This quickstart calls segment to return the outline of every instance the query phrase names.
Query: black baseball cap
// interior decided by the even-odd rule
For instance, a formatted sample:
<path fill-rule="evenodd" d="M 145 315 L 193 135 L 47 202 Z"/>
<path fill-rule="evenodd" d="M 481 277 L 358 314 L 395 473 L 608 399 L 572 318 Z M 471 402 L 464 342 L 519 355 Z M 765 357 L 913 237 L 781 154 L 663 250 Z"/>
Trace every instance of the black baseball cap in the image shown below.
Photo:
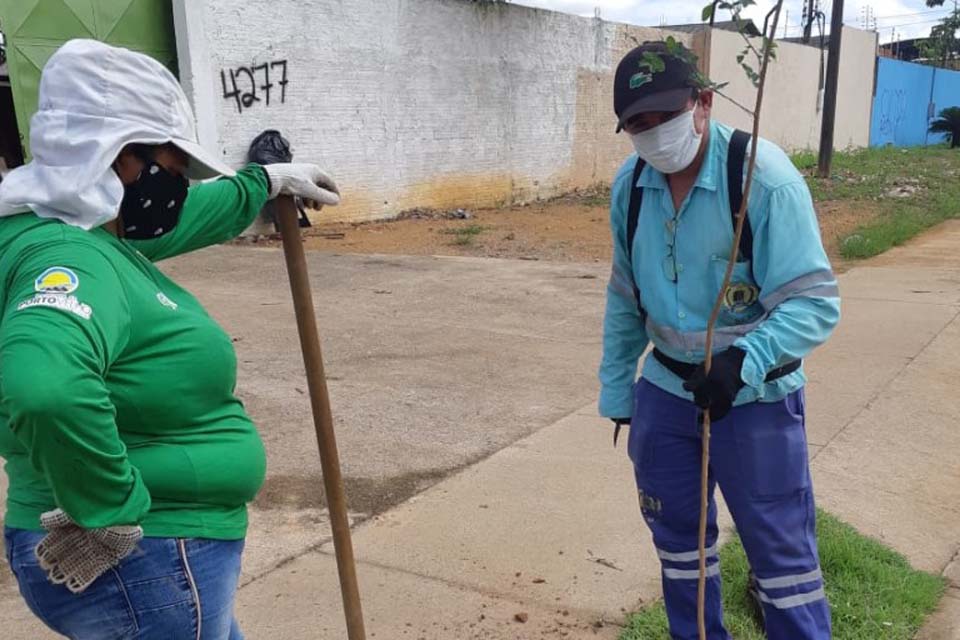
<path fill-rule="evenodd" d="M 665 42 L 657 41 L 644 43 L 627 53 L 617 67 L 614 82 L 614 110 L 618 118 L 617 133 L 621 130 L 627 121 L 638 114 L 650 112 L 677 111 L 684 108 L 696 89 L 695 79 L 696 69 L 690 62 L 669 52 Z M 646 53 L 656 54 L 664 63 L 664 70 L 655 72 L 644 57 Z"/>

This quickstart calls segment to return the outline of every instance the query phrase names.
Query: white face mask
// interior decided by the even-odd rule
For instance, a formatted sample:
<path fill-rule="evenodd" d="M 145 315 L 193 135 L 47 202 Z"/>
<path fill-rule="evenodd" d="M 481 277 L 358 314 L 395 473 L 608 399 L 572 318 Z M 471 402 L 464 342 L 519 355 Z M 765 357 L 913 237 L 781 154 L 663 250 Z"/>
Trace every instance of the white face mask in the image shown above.
<path fill-rule="evenodd" d="M 646 162 L 662 173 L 669 174 L 680 172 L 691 165 L 699 150 L 703 134 L 697 133 L 694 122 L 694 110 L 690 110 L 662 124 L 631 136 L 634 147 L 640 157 Z"/>

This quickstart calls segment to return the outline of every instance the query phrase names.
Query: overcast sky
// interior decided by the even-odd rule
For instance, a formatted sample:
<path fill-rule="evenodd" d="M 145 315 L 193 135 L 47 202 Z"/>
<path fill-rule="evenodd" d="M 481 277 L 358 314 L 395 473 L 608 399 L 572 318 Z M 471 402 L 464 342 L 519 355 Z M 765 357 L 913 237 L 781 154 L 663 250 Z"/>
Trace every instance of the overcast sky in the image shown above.
<path fill-rule="evenodd" d="M 593 16 L 598 7 L 602 17 L 607 20 L 644 25 L 675 24 L 699 22 L 703 6 L 707 4 L 709 0 L 511 0 L 517 4 L 534 6 L 586 16 Z M 864 9 L 870 6 L 883 42 L 891 41 L 894 28 L 901 39 L 926 36 L 939 17 L 948 13 L 946 8 L 929 9 L 923 0 L 875 0 L 869 3 L 845 0 L 845 24 L 862 28 Z M 790 36 L 801 36 L 801 13 L 804 2 L 800 0 L 786 0 L 784 7 L 789 13 L 788 30 Z M 758 0 L 756 7 L 752 8 L 745 14 L 761 24 L 765 13 L 776 4 L 773 0 Z M 832 7 L 832 0 L 821 0 L 822 10 L 826 13 L 828 29 Z M 946 4 L 952 8 L 953 0 L 947 0 Z M 778 32 L 784 34 L 782 25 Z"/>

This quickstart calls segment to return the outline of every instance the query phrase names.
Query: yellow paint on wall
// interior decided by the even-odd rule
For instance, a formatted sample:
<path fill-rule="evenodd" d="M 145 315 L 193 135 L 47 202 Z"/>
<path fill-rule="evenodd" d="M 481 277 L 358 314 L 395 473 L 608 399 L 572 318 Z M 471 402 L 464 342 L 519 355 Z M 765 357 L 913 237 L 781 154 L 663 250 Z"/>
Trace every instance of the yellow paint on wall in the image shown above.
<path fill-rule="evenodd" d="M 441 208 L 467 205 L 479 208 L 491 207 L 509 203 L 515 188 L 514 179 L 506 174 L 493 175 L 489 174 L 466 175 L 443 175 L 432 181 L 415 185 L 405 191 L 398 201 L 401 210 L 416 207 Z"/>
<path fill-rule="evenodd" d="M 335 207 L 326 207 L 320 212 L 308 210 L 308 216 L 313 223 L 345 222 L 360 222 L 386 218 L 390 215 L 384 213 L 383 199 L 379 200 L 373 193 L 351 186 L 341 187 L 341 204 Z"/>
<path fill-rule="evenodd" d="M 360 222 L 386 219 L 397 216 L 404 211 L 416 208 L 424 209 L 489 208 L 512 203 L 519 193 L 529 192 L 533 185 L 528 181 L 518 181 L 505 174 L 496 175 L 472 174 L 439 176 L 434 181 L 414 185 L 399 194 L 385 194 L 381 196 L 361 188 L 343 190 L 341 206 L 325 208 L 322 213 L 310 212 L 308 217 L 315 222 Z"/>

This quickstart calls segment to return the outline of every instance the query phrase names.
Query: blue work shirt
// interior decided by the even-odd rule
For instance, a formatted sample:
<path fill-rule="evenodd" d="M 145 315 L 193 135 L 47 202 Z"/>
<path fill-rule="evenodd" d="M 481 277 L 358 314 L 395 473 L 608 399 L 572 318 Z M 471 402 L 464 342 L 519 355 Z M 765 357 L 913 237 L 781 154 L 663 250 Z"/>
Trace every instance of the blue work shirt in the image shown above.
<path fill-rule="evenodd" d="M 699 176 L 680 208 L 676 211 L 666 176 L 647 164 L 639 178 L 644 194 L 630 263 L 626 249 L 628 207 L 636 156 L 631 156 L 619 171 L 612 186 L 611 219 L 614 253 L 605 311 L 599 413 L 610 418 L 631 417 L 638 361 L 650 342 L 668 356 L 681 361 L 699 364 L 704 360 L 707 321 L 722 284 L 734 234 L 727 189 L 727 153 L 733 129 L 711 121 L 707 150 Z M 737 262 L 715 332 L 714 354 L 735 345 L 747 352 L 740 375 L 745 384 L 734 404 L 777 400 L 805 385 L 803 369 L 768 383 L 764 380 L 769 371 L 805 356 L 827 339 L 840 318 L 840 302 L 836 280 L 822 245 L 815 209 L 806 182 L 787 156 L 776 144 L 759 140 L 756 169 L 748 203 L 748 218 L 754 234 L 752 261 Z M 644 379 L 672 394 L 692 400 L 692 395 L 682 389 L 683 380 L 650 356 L 641 370 Z M 646 318 L 641 318 L 632 283 L 636 282 Z"/>

